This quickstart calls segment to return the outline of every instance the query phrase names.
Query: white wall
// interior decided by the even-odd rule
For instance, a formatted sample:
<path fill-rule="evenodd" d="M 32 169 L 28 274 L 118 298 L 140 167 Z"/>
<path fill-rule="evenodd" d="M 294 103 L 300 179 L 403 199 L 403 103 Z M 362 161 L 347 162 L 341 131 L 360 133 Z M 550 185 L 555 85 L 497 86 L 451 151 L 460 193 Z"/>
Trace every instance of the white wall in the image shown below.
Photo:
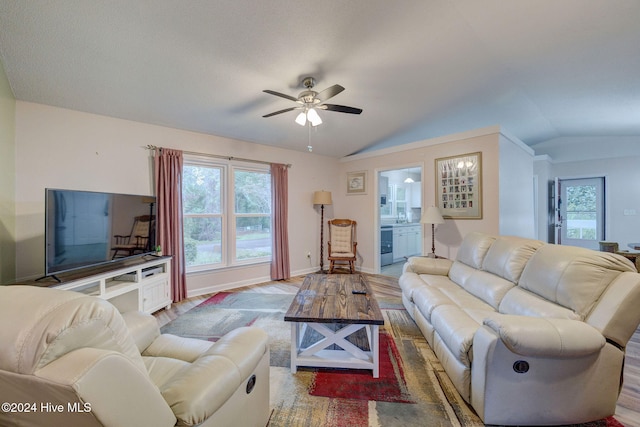
<path fill-rule="evenodd" d="M 537 223 L 537 234 L 536 238 L 545 242 L 553 243 L 554 239 L 554 232 L 551 223 L 553 214 L 550 210 L 552 206 L 550 198 L 549 189 L 550 182 L 554 180 L 551 173 L 551 163 L 550 158 L 546 155 L 542 155 L 534 157 L 534 176 L 536 176 L 538 185 L 537 190 L 537 200 L 538 202 L 536 219 Z"/>
<path fill-rule="evenodd" d="M 18 101 L 16 105 L 16 223 L 17 279 L 23 279 L 42 276 L 44 265 L 44 188 L 49 187 L 149 195 L 153 193 L 151 152 L 144 147 L 148 144 L 203 153 L 218 154 L 292 164 L 289 174 L 289 231 L 292 275 L 315 270 L 319 264 L 319 213 L 312 203 L 312 192 L 323 188 L 337 193 L 333 186 L 338 167 L 335 159 L 306 152 L 280 149 L 252 143 L 96 115 L 26 102 Z M 269 280 L 269 264 L 262 264 L 257 266 L 228 269 L 221 271 L 190 274 L 187 280 L 189 296 L 227 287 Z M 309 250 L 313 254 L 310 261 L 306 255 Z"/>
<path fill-rule="evenodd" d="M 640 242 L 640 167 L 640 143 L 636 155 L 618 158 L 605 158 L 575 162 L 551 163 L 551 176 L 566 178 L 604 176 L 606 181 L 606 220 L 605 240 L 619 243 L 621 249 L 628 249 L 628 243 Z M 636 215 L 625 215 L 625 210 L 635 210 Z"/>
<path fill-rule="evenodd" d="M 502 133 L 500 137 L 499 188 L 499 216 L 500 220 L 498 232 L 502 235 L 512 235 L 535 239 L 534 227 L 536 215 L 534 208 L 533 173 L 534 151 L 517 139 Z"/>
<path fill-rule="evenodd" d="M 16 103 L 1 63 L 0 64 L 0 283 L 9 283 L 15 279 L 15 109 Z"/>
<path fill-rule="evenodd" d="M 640 136 L 601 136 L 597 137 L 560 137 L 534 144 L 532 147 L 537 155 L 548 155 L 555 163 L 588 161 L 596 159 L 634 157 L 640 155 Z"/>

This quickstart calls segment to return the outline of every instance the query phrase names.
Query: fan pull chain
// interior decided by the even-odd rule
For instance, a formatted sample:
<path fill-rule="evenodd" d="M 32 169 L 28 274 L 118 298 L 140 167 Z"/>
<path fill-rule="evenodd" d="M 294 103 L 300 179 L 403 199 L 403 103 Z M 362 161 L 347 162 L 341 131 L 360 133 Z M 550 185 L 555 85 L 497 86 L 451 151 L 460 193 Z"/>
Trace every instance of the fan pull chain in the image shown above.
<path fill-rule="evenodd" d="M 310 122 L 307 122 L 308 132 L 308 144 L 307 148 L 309 152 L 312 152 L 311 137 L 311 126 Z"/>

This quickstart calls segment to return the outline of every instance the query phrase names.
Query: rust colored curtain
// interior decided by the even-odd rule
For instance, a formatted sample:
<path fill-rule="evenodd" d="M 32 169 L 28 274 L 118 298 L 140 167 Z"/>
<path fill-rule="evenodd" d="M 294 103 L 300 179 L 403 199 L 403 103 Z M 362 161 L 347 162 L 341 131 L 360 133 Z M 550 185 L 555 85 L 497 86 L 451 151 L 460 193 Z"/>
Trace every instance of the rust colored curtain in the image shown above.
<path fill-rule="evenodd" d="M 288 169 L 287 165 L 281 164 L 271 164 L 272 217 L 273 228 L 272 239 L 272 251 L 271 274 L 272 280 L 284 280 L 290 278 L 290 265 L 288 235 Z"/>
<path fill-rule="evenodd" d="M 157 205 L 157 225 L 158 241 L 162 248 L 164 255 L 172 255 L 172 297 L 174 302 L 178 302 L 186 298 L 186 266 L 183 245 L 182 183 L 183 151 L 163 148 L 156 150 L 154 158 Z"/>

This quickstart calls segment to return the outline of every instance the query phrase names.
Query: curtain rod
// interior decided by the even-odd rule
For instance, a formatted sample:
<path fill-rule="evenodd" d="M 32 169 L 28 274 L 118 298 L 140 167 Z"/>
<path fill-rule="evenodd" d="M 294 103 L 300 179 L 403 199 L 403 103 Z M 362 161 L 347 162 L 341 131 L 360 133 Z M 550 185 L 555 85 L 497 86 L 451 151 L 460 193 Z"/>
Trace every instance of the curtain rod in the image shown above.
<path fill-rule="evenodd" d="M 221 159 L 240 161 L 254 163 L 271 165 L 273 162 L 264 161 L 237 157 L 212 154 L 195 152 L 189 151 L 183 151 L 184 154 L 208 157 Z M 158 150 L 164 147 L 158 147 L 150 144 L 145 147 L 150 150 Z M 286 164 L 287 168 L 291 168 L 293 166 L 290 164 Z"/>

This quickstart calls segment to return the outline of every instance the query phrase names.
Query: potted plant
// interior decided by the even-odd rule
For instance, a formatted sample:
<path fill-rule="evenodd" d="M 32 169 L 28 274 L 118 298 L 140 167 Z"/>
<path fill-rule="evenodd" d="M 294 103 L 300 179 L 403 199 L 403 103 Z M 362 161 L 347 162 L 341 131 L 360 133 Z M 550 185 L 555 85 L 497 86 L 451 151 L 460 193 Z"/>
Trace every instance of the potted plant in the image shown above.
<path fill-rule="evenodd" d="M 157 245 L 155 248 L 156 255 L 158 256 L 162 256 L 162 249 L 160 245 Z"/>

